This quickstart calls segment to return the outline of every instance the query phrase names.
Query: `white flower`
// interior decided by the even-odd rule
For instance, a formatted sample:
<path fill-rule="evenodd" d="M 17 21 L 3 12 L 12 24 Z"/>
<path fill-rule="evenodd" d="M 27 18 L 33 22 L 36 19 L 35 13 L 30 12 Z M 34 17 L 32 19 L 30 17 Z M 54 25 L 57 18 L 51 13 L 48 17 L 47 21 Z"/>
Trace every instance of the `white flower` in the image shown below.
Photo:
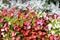
<path fill-rule="evenodd" d="M 51 31 L 51 34 L 54 35 L 56 33 L 53 31 Z"/>
<path fill-rule="evenodd" d="M 3 31 L 1 34 L 2 35 L 4 35 Z"/>
<path fill-rule="evenodd" d="M 4 31 L 4 29 L 1 29 L 1 31 Z"/>
<path fill-rule="evenodd" d="M 11 25 L 11 22 L 8 22 L 9 25 Z"/>
<path fill-rule="evenodd" d="M 2 33 L 0 34 L 4 37 L 8 35 L 7 34 Z"/>
<path fill-rule="evenodd" d="M 48 25 L 48 30 L 51 30 L 52 24 L 48 24 L 47 27 Z"/>
<path fill-rule="evenodd" d="M 56 24 L 55 27 L 56 28 L 60 28 L 60 24 Z"/>
<path fill-rule="evenodd" d="M 56 29 L 56 27 L 53 27 L 53 29 Z"/>
<path fill-rule="evenodd" d="M 4 33 L 2 31 L 1 35 L 4 37 L 5 37 Z"/>

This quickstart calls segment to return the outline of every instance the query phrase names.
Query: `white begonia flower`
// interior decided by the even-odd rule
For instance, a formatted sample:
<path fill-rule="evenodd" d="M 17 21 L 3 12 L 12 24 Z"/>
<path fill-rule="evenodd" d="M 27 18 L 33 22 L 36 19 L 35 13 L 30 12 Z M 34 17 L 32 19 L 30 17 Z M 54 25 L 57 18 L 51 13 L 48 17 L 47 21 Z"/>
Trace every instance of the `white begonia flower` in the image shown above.
<path fill-rule="evenodd" d="M 5 37 L 4 33 L 2 31 L 1 35 L 4 37 Z"/>
<path fill-rule="evenodd" d="M 4 35 L 3 31 L 1 34 L 2 35 Z"/>
<path fill-rule="evenodd" d="M 59 34 L 60 36 L 60 33 Z"/>
<path fill-rule="evenodd" d="M 53 29 L 56 29 L 56 27 L 53 27 Z"/>
<path fill-rule="evenodd" d="M 60 24 L 58 24 L 54 26 L 57 28 L 60 28 Z"/>
<path fill-rule="evenodd" d="M 48 25 L 48 30 L 51 30 L 52 24 L 48 24 L 47 27 Z"/>
<path fill-rule="evenodd" d="M 2 36 L 5 37 L 8 35 L 6 34 L 4 35 Z"/>
<path fill-rule="evenodd" d="M 4 29 L 1 29 L 1 31 L 4 31 Z"/>
<path fill-rule="evenodd" d="M 56 33 L 52 30 L 51 33 L 53 35 Z"/>
<path fill-rule="evenodd" d="M 8 25 L 11 25 L 11 22 L 8 22 Z"/>
<path fill-rule="evenodd" d="M 18 0 L 16 3 L 16 0 L 8 0 L 11 5 L 10 6 L 9 4 L 10 8 L 15 6 L 15 7 L 19 6 L 17 7 L 24 10 L 26 9 L 26 5 L 31 7 L 32 9 L 37 10 L 39 10 L 43 11 L 43 10 L 48 9 L 50 10 L 51 8 L 52 13 L 60 13 L 60 12 L 59 8 L 60 10 L 59 5 L 59 1 L 55 3 L 57 4 L 55 5 L 52 3 L 48 4 L 47 5 L 46 0 L 34 0 L 24 1 L 26 2 L 22 3 L 22 0 Z M 3 0 L 0 0 L 1 7 L 0 8 L 4 7 Z M 45 8 L 41 5 L 43 5 L 46 4 L 47 8 Z M 8 8 L 9 8 L 7 5 L 5 6 Z M 25 5 L 22 4 L 26 3 Z M 23 5 L 23 9 L 22 6 L 21 5 Z M 34 8 L 35 8 L 36 9 L 34 9 Z M 42 10 L 41 9 L 42 9 L 44 9 Z M 40 9 L 39 9 L 39 8 L 40 8 Z"/>

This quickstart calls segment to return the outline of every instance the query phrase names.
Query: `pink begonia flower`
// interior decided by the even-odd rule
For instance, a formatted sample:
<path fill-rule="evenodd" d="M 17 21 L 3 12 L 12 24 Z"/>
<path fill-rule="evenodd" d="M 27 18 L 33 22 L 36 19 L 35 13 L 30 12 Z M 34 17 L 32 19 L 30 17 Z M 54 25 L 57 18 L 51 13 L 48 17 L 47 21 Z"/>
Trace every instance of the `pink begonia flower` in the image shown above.
<path fill-rule="evenodd" d="M 43 25 L 43 20 L 37 20 L 35 21 L 36 25 Z"/>
<path fill-rule="evenodd" d="M 49 40 L 54 40 L 54 36 L 52 36 L 54 35 L 50 36 Z"/>
<path fill-rule="evenodd" d="M 3 8 L 2 15 L 5 16 L 7 15 L 7 8 Z"/>
<path fill-rule="evenodd" d="M 3 27 L 3 28 L 8 27 L 8 23 L 5 23 Z"/>
<path fill-rule="evenodd" d="M 14 26 L 14 30 L 16 31 L 20 31 L 22 29 L 18 26 Z"/>
<path fill-rule="evenodd" d="M 27 36 L 28 34 L 27 30 L 26 32 L 25 30 L 23 33 L 24 36 Z"/>
<path fill-rule="evenodd" d="M 32 38 L 36 38 L 38 36 L 36 32 L 35 34 L 34 31 L 32 34 Z"/>
<path fill-rule="evenodd" d="M 21 14 L 20 10 L 18 10 L 17 18 L 18 17 L 19 18 Z"/>
<path fill-rule="evenodd" d="M 7 33 L 9 29 L 9 28 L 10 27 L 6 27 L 4 28 Z"/>
<path fill-rule="evenodd" d="M 23 23 L 25 24 L 23 25 L 30 26 L 30 22 L 27 21 Z"/>
<path fill-rule="evenodd" d="M 16 9 L 17 8 L 13 7 L 9 10 L 14 13 Z"/>
<path fill-rule="evenodd" d="M 27 20 L 29 18 L 28 14 L 26 14 L 25 17 Z"/>
<path fill-rule="evenodd" d="M 21 40 L 19 35 L 16 39 L 17 40 Z"/>
<path fill-rule="evenodd" d="M 40 28 L 41 27 L 37 26 L 33 28 L 36 30 L 39 30 Z"/>
<path fill-rule="evenodd" d="M 58 17 L 57 13 L 56 15 L 55 13 L 53 16 L 53 19 L 57 19 Z"/>
<path fill-rule="evenodd" d="M 12 40 L 15 40 L 17 38 L 13 37 L 12 36 Z"/>
<path fill-rule="evenodd" d="M 54 40 L 59 40 L 59 37 L 58 36 L 54 36 Z"/>
<path fill-rule="evenodd" d="M 15 31 L 14 33 L 13 31 L 11 34 L 12 37 L 15 37 L 16 35 Z"/>
<path fill-rule="evenodd" d="M 43 36 L 41 39 L 41 40 L 45 40 Z"/>
<path fill-rule="evenodd" d="M 14 16 L 14 13 L 11 12 L 9 16 L 12 17 Z"/>
<path fill-rule="evenodd" d="M 44 17 L 45 20 L 49 20 L 49 18 L 48 17 Z"/>
<path fill-rule="evenodd" d="M 3 22 L 4 20 L 4 18 L 0 18 L 0 22 Z"/>

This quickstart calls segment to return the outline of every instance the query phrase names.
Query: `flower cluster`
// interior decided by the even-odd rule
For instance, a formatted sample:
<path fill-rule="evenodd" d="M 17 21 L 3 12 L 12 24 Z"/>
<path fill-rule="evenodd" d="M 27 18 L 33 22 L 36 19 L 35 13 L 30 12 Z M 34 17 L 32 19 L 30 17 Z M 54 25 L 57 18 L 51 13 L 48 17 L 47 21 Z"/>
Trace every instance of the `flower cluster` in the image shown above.
<path fill-rule="evenodd" d="M 33 10 L 28 7 L 27 6 L 27 10 L 23 11 L 19 10 L 18 11 L 16 16 L 15 13 L 16 8 L 12 8 L 9 10 L 5 8 L 4 7 L 0 13 L 0 32 L 1 36 L 0 36 L 2 39 L 0 40 L 4 39 L 2 40 L 59 40 L 60 38 L 59 39 L 60 33 L 60 24 L 59 26 L 60 22 L 60 16 L 57 14 L 53 14 L 49 15 L 51 14 L 48 14 L 44 13 L 46 14 L 40 13 L 40 15 L 38 15 L 42 17 L 38 17 L 37 18 L 38 13 L 37 13 Z"/>
<path fill-rule="evenodd" d="M 49 1 L 49 0 L 0 0 L 0 9 L 2 9 L 3 7 L 6 7 L 6 8 L 17 7 L 17 9 L 22 9 L 22 10 L 26 10 L 26 8 L 28 6 L 37 11 L 36 12 L 43 11 L 45 12 L 47 9 L 49 12 L 52 12 L 52 13 L 60 13 L 60 8 L 59 8 L 59 5 L 60 5 L 59 0 L 53 0 L 52 2 L 51 0 Z M 57 1 L 55 2 L 55 1 Z M 51 2 L 50 2 L 51 1 Z M 54 3 L 53 3 L 54 2 Z"/>

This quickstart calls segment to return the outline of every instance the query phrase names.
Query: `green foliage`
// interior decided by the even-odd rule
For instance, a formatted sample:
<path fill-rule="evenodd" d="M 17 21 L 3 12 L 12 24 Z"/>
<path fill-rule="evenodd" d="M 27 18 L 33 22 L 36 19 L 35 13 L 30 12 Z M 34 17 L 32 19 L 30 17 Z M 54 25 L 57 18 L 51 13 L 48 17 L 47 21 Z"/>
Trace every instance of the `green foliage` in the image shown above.
<path fill-rule="evenodd" d="M 23 20 L 21 15 L 20 17 L 20 25 L 22 28 L 23 24 Z"/>
<path fill-rule="evenodd" d="M 10 18 L 6 16 L 4 18 L 8 23 L 10 20 Z"/>
<path fill-rule="evenodd" d="M 0 27 L 4 26 L 3 25 L 3 23 L 0 23 Z"/>

